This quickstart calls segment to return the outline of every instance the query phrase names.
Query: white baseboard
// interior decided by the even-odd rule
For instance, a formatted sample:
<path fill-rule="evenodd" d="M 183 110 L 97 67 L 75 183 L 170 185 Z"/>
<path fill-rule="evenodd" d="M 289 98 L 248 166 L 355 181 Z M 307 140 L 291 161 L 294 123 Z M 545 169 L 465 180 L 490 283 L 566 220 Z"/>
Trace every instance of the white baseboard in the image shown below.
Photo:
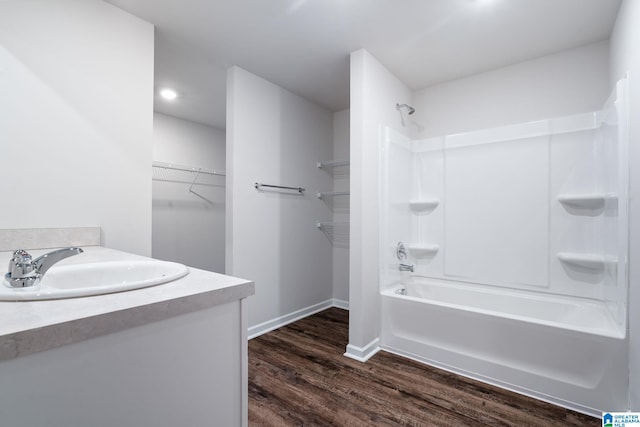
<path fill-rule="evenodd" d="M 248 339 L 252 339 L 266 333 L 296 321 L 309 316 L 315 314 L 328 308 L 335 307 L 348 310 L 348 302 L 334 299 L 330 299 L 323 302 L 298 310 L 288 314 L 262 323 L 248 328 Z"/>
<path fill-rule="evenodd" d="M 358 347 L 351 344 L 347 345 L 347 349 L 343 355 L 352 359 L 357 360 L 361 362 L 365 362 L 368 360 L 380 350 L 380 345 L 379 338 L 375 338 L 375 339 L 365 346 L 363 347 Z"/>
<path fill-rule="evenodd" d="M 346 310 L 349 310 L 349 303 L 348 301 L 340 300 L 334 298 L 332 301 L 332 306 L 338 308 Z"/>

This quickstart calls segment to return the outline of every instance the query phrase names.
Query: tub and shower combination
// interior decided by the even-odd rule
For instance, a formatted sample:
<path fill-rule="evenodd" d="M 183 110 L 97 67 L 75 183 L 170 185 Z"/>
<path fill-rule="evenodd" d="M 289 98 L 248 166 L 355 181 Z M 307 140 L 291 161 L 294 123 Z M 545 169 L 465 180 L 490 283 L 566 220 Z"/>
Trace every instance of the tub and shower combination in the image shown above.
<path fill-rule="evenodd" d="M 627 296 L 628 174 L 626 110 L 626 81 L 621 81 L 602 111 L 430 139 L 411 140 L 387 128 L 382 146 L 380 281 L 381 305 L 381 347 L 388 351 L 599 417 L 601 411 L 626 411 L 628 407 Z M 412 265 L 413 271 L 400 271 L 399 264 Z"/>

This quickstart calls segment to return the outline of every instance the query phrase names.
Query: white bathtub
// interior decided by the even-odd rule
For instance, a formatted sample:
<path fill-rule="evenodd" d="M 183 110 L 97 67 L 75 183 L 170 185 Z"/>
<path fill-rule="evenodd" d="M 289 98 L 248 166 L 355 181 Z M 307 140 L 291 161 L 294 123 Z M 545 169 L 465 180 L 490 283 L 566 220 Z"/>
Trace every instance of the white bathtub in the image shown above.
<path fill-rule="evenodd" d="M 624 328 L 617 325 L 604 304 L 597 301 L 531 293 L 416 277 L 412 277 L 382 292 L 381 347 L 385 350 L 592 415 L 600 416 L 601 411 L 627 411 L 627 394 L 628 370 L 619 368 L 628 366 Z M 403 287 L 408 295 L 401 295 L 396 292 Z"/>

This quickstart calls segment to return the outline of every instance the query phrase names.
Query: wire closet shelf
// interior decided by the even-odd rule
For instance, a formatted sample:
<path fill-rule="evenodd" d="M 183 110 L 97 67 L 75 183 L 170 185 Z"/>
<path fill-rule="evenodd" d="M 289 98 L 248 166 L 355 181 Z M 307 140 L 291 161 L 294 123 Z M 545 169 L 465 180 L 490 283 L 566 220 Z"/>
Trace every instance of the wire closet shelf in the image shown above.
<path fill-rule="evenodd" d="M 224 171 L 189 166 L 162 162 L 152 161 L 152 179 L 155 181 L 190 184 L 188 191 L 198 197 L 210 203 L 214 203 L 209 198 L 198 192 L 195 188 L 204 186 L 207 187 L 220 187 L 224 188 L 224 180 L 222 180 L 226 175 Z"/>

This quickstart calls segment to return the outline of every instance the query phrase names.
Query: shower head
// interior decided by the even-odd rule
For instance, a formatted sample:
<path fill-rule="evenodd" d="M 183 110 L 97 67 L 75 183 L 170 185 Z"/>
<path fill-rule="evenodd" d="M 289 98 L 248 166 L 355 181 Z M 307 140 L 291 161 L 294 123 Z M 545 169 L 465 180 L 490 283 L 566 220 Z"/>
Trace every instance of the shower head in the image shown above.
<path fill-rule="evenodd" d="M 415 112 L 415 108 L 407 104 L 398 104 L 397 102 L 396 107 L 399 111 L 401 108 L 405 108 L 408 110 L 408 114 L 411 115 Z"/>

